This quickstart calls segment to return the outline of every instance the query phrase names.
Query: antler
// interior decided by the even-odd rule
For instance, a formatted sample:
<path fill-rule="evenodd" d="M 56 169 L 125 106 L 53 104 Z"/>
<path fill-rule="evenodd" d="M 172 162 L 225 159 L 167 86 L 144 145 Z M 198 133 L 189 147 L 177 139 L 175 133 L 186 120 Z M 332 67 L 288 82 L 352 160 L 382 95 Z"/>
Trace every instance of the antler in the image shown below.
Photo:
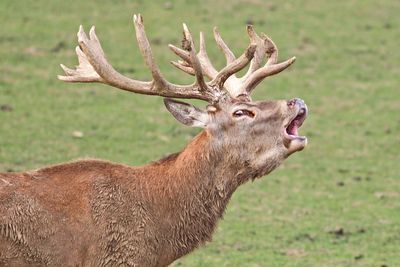
<path fill-rule="evenodd" d="M 197 56 L 192 39 L 191 33 L 185 24 L 183 26 L 184 31 L 183 50 L 170 45 L 171 49 L 185 60 L 187 67 L 182 66 L 183 69 L 196 77 L 195 83 L 188 85 L 178 85 L 168 82 L 162 75 L 154 59 L 149 42 L 146 36 L 141 15 L 139 14 L 133 18 L 139 48 L 144 58 L 146 64 L 150 69 L 153 79 L 147 82 L 135 80 L 124 76 L 115 70 L 107 60 L 104 52 L 96 35 L 94 27 L 91 27 L 88 38 L 81 25 L 77 35 L 79 44 L 76 48 L 79 64 L 74 70 L 61 65 L 66 75 L 57 77 L 61 80 L 71 82 L 98 82 L 110 85 L 125 90 L 137 93 L 151 95 L 157 95 L 167 97 L 200 99 L 210 102 L 217 102 L 229 93 L 223 87 L 224 82 L 232 75 L 246 66 L 253 57 L 256 50 L 256 44 L 250 44 L 243 55 L 237 59 L 231 62 L 219 72 L 214 69 L 212 72 L 206 71 L 207 63 L 201 57 Z M 203 71 L 207 75 L 211 74 L 214 76 L 212 81 L 208 82 L 204 82 Z M 200 54 L 205 53 L 202 49 Z M 204 39 L 202 43 L 204 47 Z"/>
<path fill-rule="evenodd" d="M 232 97 L 245 96 L 249 97 L 252 90 L 266 77 L 279 73 L 294 63 L 296 58 L 293 57 L 281 63 L 277 63 L 278 55 L 278 49 L 274 42 L 267 36 L 263 34 L 262 37 L 258 36 L 251 25 L 247 25 L 247 31 L 251 44 L 256 45 L 256 50 L 254 56 L 251 61 L 250 66 L 247 72 L 243 77 L 239 78 L 232 74 L 226 81 L 224 85 Z M 200 51 L 197 55 L 202 66 L 205 75 L 211 79 L 215 79 L 218 75 L 218 73 L 211 63 L 206 51 L 203 34 L 200 32 Z M 217 28 L 214 28 L 214 37 L 218 46 L 223 52 L 226 58 L 227 64 L 232 64 L 236 59 L 233 53 L 225 43 L 218 32 Z M 193 75 L 194 74 L 193 69 L 189 63 L 182 57 L 184 61 L 174 62 L 173 64 L 177 67 L 186 72 Z M 265 56 L 268 59 L 265 65 L 261 66 L 262 61 Z"/>
<path fill-rule="evenodd" d="M 107 60 L 93 27 L 90 30 L 88 38 L 81 25 L 78 34 L 78 45 L 76 48 L 79 64 L 74 70 L 61 65 L 66 75 L 57 77 L 61 80 L 72 82 L 98 82 L 110 85 L 125 90 L 141 94 L 156 95 L 167 97 L 201 99 L 212 103 L 228 98 L 236 98 L 244 95 L 250 99 L 250 93 L 265 77 L 279 73 L 288 67 L 295 61 L 295 57 L 277 64 L 278 49 L 272 40 L 265 35 L 259 36 L 255 33 L 252 26 L 247 26 L 247 30 L 250 40 L 250 44 L 242 55 L 237 59 L 221 37 L 218 31 L 214 27 L 214 36 L 218 46 L 223 51 L 228 65 L 218 72 L 211 62 L 207 54 L 203 33 L 200 33 L 200 51 L 196 53 L 191 34 L 187 26 L 183 23 L 183 30 L 184 38 L 182 42 L 182 49 L 169 44 L 170 49 L 183 60 L 171 63 L 178 68 L 196 77 L 194 83 L 187 85 L 179 85 L 168 82 L 162 75 L 154 59 L 149 42 L 146 36 L 142 18 L 140 14 L 133 18 L 138 44 L 145 61 L 151 72 L 153 79 L 149 81 L 140 81 L 129 78 L 117 72 Z M 234 74 L 244 68 L 251 61 L 250 66 L 246 74 L 239 78 Z M 264 57 L 268 58 L 266 64 L 261 66 Z M 203 75 L 207 76 L 211 81 L 205 82 Z"/>

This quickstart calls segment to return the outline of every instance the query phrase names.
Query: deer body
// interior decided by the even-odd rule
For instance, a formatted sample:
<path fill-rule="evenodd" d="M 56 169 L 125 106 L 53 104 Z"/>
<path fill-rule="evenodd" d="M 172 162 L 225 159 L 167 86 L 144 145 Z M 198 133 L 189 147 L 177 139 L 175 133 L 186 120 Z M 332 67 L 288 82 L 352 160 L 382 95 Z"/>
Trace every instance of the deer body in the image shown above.
<path fill-rule="evenodd" d="M 211 240 L 212 233 L 232 194 L 239 185 L 247 180 L 264 174 L 252 172 L 250 167 L 234 161 L 227 164 L 226 151 L 212 151 L 211 143 L 204 130 L 181 152 L 142 167 L 134 167 L 98 160 L 81 160 L 18 174 L 6 173 L 1 174 L 0 198 L 1 202 L 0 251 L 0 262 L 8 266 L 40 266 L 44 265 L 57 266 L 114 266 L 120 263 L 135 266 L 163 266 L 188 253 L 206 241 Z M 273 169 L 278 162 L 266 163 L 266 169 Z M 23 260 L 12 260 L 17 250 Z"/>
<path fill-rule="evenodd" d="M 94 159 L 81 160 L 42 168 L 22 173 L 0 173 L 0 266 L 165 266 L 209 240 L 233 193 L 241 184 L 269 173 L 291 154 L 304 148 L 307 142 L 307 138 L 297 135 L 297 131 L 307 116 L 307 107 L 301 99 L 252 102 L 248 93 L 264 78 L 277 73 L 293 63 L 294 59 L 276 65 L 277 48 L 268 37 L 260 38 L 248 27 L 251 44 L 243 55 L 236 59 L 216 33 L 216 41 L 224 51 L 229 65 L 217 73 L 206 55 L 204 41 L 201 36 L 201 51 L 196 56 L 189 30 L 184 26 L 184 50 L 171 46 L 172 50 L 185 60 L 173 64 L 188 73 L 196 76 L 196 82 L 192 85 L 183 87 L 169 83 L 161 76 L 152 56 L 140 16 L 134 19 L 139 46 L 153 75 L 153 82 L 142 82 L 130 79 L 116 72 L 106 60 L 94 30 L 90 31 L 90 39 L 81 29 L 78 35 L 80 45 L 77 49 L 80 65 L 74 70 L 63 67 L 67 76 L 58 77 L 65 81 L 102 82 L 126 90 L 144 94 L 202 99 L 211 103 L 204 111 L 191 105 L 170 99 L 164 101 L 168 110 L 177 120 L 186 125 L 204 128 L 182 151 L 140 167 L 135 167 Z M 251 61 L 248 74 L 239 79 L 233 74 Z M 267 65 L 260 67 L 261 60 L 267 53 L 268 57 Z M 210 82 L 204 82 L 203 74 L 211 78 Z"/>

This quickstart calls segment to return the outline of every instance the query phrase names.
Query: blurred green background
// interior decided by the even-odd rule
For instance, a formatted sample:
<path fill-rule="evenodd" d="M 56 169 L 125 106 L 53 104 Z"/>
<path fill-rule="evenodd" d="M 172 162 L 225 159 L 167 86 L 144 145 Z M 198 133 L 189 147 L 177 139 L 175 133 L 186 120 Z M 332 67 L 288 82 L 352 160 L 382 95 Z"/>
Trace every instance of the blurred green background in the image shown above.
<path fill-rule="evenodd" d="M 139 12 L 143 15 L 147 32 L 158 64 L 167 78 L 175 83 L 188 83 L 193 79 L 170 66 L 169 61 L 177 59 L 166 46 L 171 43 L 179 46 L 181 38 L 181 22 L 187 22 L 197 42 L 197 31 L 205 31 L 209 56 L 218 68 L 224 67 L 224 58 L 214 44 L 212 28 L 217 25 L 223 37 L 237 56 L 249 45 L 244 26 L 250 22 L 258 32 L 264 32 L 271 36 L 280 49 L 280 60 L 296 55 L 298 61 L 282 74 L 266 79 L 255 92 L 253 99 L 287 99 L 298 96 L 304 99 L 310 108 L 310 115 L 299 133 L 309 136 L 309 145 L 305 151 L 293 155 L 277 170 L 267 177 L 241 187 L 235 194 L 214 236 L 213 242 L 176 262 L 175 266 L 400 266 L 400 169 L 399 165 L 400 135 L 399 49 L 400 33 L 400 1 L 388 0 L 308 1 L 264 1 L 260 0 L 238 1 L 87 1 L 1 0 L 0 5 L 0 171 L 20 171 L 83 157 L 96 157 L 138 166 L 180 149 L 198 130 L 182 126 L 166 112 L 161 98 L 132 94 L 98 84 L 71 84 L 58 81 L 55 76 L 62 73 L 59 62 L 71 67 L 77 64 L 74 50 L 78 25 L 83 24 L 87 29 L 94 24 L 108 58 L 118 71 L 137 79 L 148 80 L 150 76 L 138 51 L 132 23 L 132 15 Z"/>

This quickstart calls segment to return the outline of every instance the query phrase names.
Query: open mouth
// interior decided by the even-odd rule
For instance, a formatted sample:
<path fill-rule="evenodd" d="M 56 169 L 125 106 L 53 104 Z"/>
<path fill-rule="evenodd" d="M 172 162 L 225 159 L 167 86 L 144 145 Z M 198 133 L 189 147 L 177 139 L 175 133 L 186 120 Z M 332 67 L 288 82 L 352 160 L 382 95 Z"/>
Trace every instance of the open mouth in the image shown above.
<path fill-rule="evenodd" d="M 289 139 L 291 140 L 295 139 L 304 140 L 307 138 L 304 136 L 300 136 L 298 133 L 298 129 L 300 128 L 307 116 L 307 108 L 305 107 L 301 107 L 303 108 L 300 108 L 297 114 L 290 122 L 285 128 L 285 136 Z"/>

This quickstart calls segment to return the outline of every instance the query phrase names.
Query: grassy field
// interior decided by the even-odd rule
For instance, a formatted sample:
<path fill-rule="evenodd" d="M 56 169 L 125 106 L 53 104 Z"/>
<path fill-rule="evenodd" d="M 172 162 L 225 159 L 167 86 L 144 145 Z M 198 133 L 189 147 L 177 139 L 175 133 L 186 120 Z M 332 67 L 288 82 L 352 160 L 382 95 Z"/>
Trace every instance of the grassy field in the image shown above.
<path fill-rule="evenodd" d="M 0 171 L 19 171 L 83 157 L 96 157 L 135 165 L 139 165 L 180 149 L 197 130 L 186 128 L 175 121 L 165 110 L 161 98 L 136 95 L 96 84 L 87 85 L 62 83 L 55 78 L 60 73 L 59 62 L 73 67 L 76 63 L 74 51 L 78 26 L 82 24 L 88 29 L 92 24 L 96 25 L 97 33 L 110 60 L 119 71 L 139 79 L 146 79 L 150 77 L 137 48 L 131 19 L 134 12 L 144 15 L 147 34 L 151 40 L 154 52 L 161 69 L 168 79 L 181 84 L 192 80 L 168 64 L 176 58 L 167 48 L 168 43 L 179 44 L 181 36 L 181 23 L 186 21 L 194 34 L 201 30 L 205 32 L 210 56 L 219 68 L 224 65 L 224 59 L 214 44 L 211 27 L 218 25 L 222 35 L 237 55 L 248 45 L 245 23 L 253 23 L 256 30 L 268 33 L 279 46 L 281 60 L 296 55 L 298 60 L 288 71 L 267 79 L 256 91 L 254 99 L 287 99 L 297 96 L 305 99 L 310 109 L 310 116 L 300 131 L 309 137 L 309 145 L 305 151 L 294 155 L 269 176 L 240 188 L 235 194 L 212 242 L 177 262 L 173 266 L 391 266 L 400 266 L 400 134 L 400 55 L 399 50 L 400 30 L 400 1 L 389 0 L 307 1 L 224 1 L 87 1 L 1 0 L 0 8 Z M 83 138 L 73 137 L 74 130 L 82 132 Z"/>

